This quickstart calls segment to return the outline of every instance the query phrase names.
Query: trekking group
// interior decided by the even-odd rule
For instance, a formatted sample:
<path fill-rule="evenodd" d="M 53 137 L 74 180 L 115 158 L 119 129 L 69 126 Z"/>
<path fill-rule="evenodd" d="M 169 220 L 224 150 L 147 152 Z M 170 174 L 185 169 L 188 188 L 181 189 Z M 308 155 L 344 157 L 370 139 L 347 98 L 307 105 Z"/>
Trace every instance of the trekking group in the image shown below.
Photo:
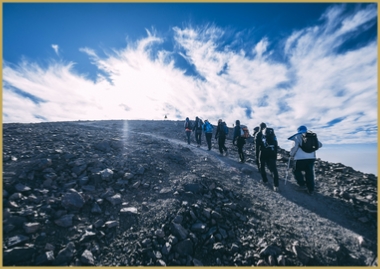
<path fill-rule="evenodd" d="M 270 171 L 273 179 L 273 187 L 274 191 L 279 191 L 279 177 L 276 164 L 277 160 L 278 143 L 273 128 L 269 128 L 264 122 L 253 129 L 253 134 L 251 137 L 247 125 L 241 125 L 239 120 L 236 120 L 233 132 L 232 144 L 237 147 L 239 159 L 240 163 L 245 163 L 245 156 L 243 148 L 246 143 L 247 138 L 253 138 L 253 144 L 255 149 L 256 163 L 264 184 L 268 183 L 266 168 Z M 316 134 L 308 130 L 306 126 L 301 126 L 297 129 L 297 133 L 287 139 L 293 141 L 293 146 L 290 151 L 288 170 L 292 159 L 293 163 L 292 171 L 296 180 L 300 190 L 304 190 L 313 195 L 315 185 L 314 180 L 314 165 L 316 158 L 316 150 L 322 147 L 322 143 L 318 139 Z M 191 133 L 194 131 L 197 147 L 201 146 L 202 133 L 205 134 L 208 150 L 209 152 L 212 147 L 212 136 L 214 132 L 214 126 L 207 120 L 203 121 L 197 116 L 193 124 L 187 116 L 184 125 L 188 144 L 191 145 Z M 223 120 L 219 118 L 216 128 L 215 139 L 218 143 L 218 147 L 219 151 L 222 156 L 228 156 L 228 150 L 225 144 L 227 137 L 229 133 L 229 129 Z"/>

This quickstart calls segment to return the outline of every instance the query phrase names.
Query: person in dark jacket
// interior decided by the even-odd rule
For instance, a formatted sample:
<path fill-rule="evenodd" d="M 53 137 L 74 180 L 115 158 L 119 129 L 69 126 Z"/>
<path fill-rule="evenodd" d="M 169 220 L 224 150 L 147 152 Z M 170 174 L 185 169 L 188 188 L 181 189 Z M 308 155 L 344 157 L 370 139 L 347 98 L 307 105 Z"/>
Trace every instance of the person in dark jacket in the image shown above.
<path fill-rule="evenodd" d="M 215 139 L 218 140 L 219 150 L 221 155 L 223 155 L 223 151 L 225 152 L 225 156 L 229 155 L 227 149 L 225 145 L 226 135 L 225 128 L 227 127 L 225 122 L 222 121 L 222 119 L 219 119 L 218 122 L 217 131 L 216 129 Z"/>
<path fill-rule="evenodd" d="M 190 146 L 190 136 L 192 128 L 192 125 L 188 117 L 187 117 L 184 124 L 185 132 L 187 137 L 187 141 Z"/>
<path fill-rule="evenodd" d="M 199 147 L 201 146 L 201 142 L 202 130 L 203 122 L 200 118 L 196 117 L 195 122 L 193 128 L 194 133 L 195 131 L 195 136 L 197 144 L 197 147 Z"/>
<path fill-rule="evenodd" d="M 253 136 L 252 134 L 253 138 L 252 143 L 253 143 L 253 147 L 256 148 L 255 143 L 256 145 L 256 137 L 260 130 L 260 128 L 261 127 L 257 126 L 253 129 Z M 256 164 L 259 170 L 259 159 L 256 155 Z"/>
<path fill-rule="evenodd" d="M 243 150 L 243 148 L 246 143 L 245 138 L 241 136 L 241 132 L 240 121 L 238 120 L 236 120 L 236 125 L 234 128 L 233 145 L 235 145 L 235 141 L 238 148 L 238 151 L 240 162 L 243 163 L 245 162 L 245 156 Z"/>
<path fill-rule="evenodd" d="M 260 130 L 256 137 L 256 156 L 259 160 L 260 171 L 264 184 L 267 184 L 268 180 L 266 173 L 265 166 L 267 166 L 272 173 L 274 181 L 274 191 L 278 191 L 279 183 L 279 178 L 277 169 L 276 164 L 277 158 L 278 144 L 277 139 L 272 128 L 267 128 L 266 123 L 260 123 Z"/>

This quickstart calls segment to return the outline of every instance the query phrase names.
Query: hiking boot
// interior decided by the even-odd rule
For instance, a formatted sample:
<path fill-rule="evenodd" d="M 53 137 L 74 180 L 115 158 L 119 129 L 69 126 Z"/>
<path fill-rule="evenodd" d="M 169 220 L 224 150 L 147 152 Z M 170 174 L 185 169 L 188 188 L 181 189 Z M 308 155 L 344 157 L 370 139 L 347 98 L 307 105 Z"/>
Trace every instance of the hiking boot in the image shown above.
<path fill-rule="evenodd" d="M 279 188 L 275 186 L 274 186 L 273 190 L 276 192 L 279 192 Z"/>
<path fill-rule="evenodd" d="M 262 183 L 264 186 L 268 186 L 269 185 L 268 181 L 262 181 Z"/>
<path fill-rule="evenodd" d="M 298 186 L 297 185 L 296 190 L 301 191 L 307 191 L 307 187 L 305 186 Z"/>
<path fill-rule="evenodd" d="M 314 191 L 307 190 L 308 194 L 312 196 L 314 193 Z"/>

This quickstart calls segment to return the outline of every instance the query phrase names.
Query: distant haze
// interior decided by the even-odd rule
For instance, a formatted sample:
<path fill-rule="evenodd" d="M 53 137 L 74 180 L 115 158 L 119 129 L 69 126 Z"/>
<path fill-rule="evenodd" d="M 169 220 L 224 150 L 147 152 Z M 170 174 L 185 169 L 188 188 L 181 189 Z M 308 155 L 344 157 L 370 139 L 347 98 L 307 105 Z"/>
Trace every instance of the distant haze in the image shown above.
<path fill-rule="evenodd" d="M 354 144 L 352 145 L 324 145 L 324 147 L 317 151 L 317 157 L 322 159 L 323 161 L 327 161 L 335 163 L 341 163 L 346 166 L 349 166 L 358 171 L 365 173 L 371 173 L 378 176 L 378 165 L 377 148 L 377 144 L 360 144 L 356 145 Z"/>

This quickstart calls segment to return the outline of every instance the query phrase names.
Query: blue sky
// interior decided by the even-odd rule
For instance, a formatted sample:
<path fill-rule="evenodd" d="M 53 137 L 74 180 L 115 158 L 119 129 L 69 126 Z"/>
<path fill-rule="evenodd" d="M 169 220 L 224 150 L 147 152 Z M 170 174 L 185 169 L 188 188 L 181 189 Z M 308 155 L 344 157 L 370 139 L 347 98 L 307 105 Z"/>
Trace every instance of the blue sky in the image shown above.
<path fill-rule="evenodd" d="M 163 119 L 165 114 L 172 120 L 200 117 L 215 124 L 220 117 L 231 127 L 237 118 L 252 129 L 263 121 L 275 129 L 281 145 L 287 143 L 286 138 L 295 133 L 298 126 L 303 125 L 316 132 L 325 144 L 377 144 L 377 3 L 142 3 L 3 3 L 3 122 L 27 122 L 120 119 Z"/>

